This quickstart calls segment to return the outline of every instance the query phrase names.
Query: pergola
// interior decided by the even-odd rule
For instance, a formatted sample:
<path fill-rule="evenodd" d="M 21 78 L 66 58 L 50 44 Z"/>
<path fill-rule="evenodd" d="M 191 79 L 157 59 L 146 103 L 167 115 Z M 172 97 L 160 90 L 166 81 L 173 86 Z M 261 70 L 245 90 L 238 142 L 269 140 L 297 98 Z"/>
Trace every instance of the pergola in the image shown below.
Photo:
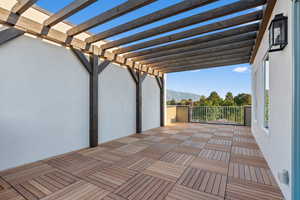
<path fill-rule="evenodd" d="M 186 0 L 109 29 L 95 34 L 83 40 L 76 36 L 102 24 L 150 4 L 158 0 L 129 0 L 86 21 L 64 32 L 58 30 L 53 27 L 98 0 L 75 0 L 71 3 L 52 15 L 42 23 L 38 22 L 21 15 L 39 0 L 20 0 L 10 11 L 0 7 L 0 23 L 11 27 L 0 32 L 0 44 L 26 33 L 40 37 L 70 48 L 89 72 L 90 76 L 90 134 L 91 146 L 97 146 L 98 116 L 97 112 L 98 100 L 98 75 L 111 61 L 127 67 L 137 86 L 137 132 L 141 132 L 141 84 L 146 74 L 155 75 L 161 91 L 161 123 L 163 127 L 164 111 L 164 83 L 163 74 L 168 73 L 215 67 L 253 62 L 272 13 L 276 0 L 242 0 L 193 15 L 181 19 L 112 41 L 104 40 L 124 32 L 147 25 L 172 16 L 178 15 L 193 9 L 217 2 L 217 0 Z M 190 29 L 160 36 L 159 35 L 215 19 L 247 10 L 251 10 L 245 14 L 235 16 L 225 20 L 213 22 Z M 98 57 L 105 60 L 98 65 Z M 90 54 L 90 61 L 83 55 Z M 154 40 L 152 36 L 157 36 Z"/>

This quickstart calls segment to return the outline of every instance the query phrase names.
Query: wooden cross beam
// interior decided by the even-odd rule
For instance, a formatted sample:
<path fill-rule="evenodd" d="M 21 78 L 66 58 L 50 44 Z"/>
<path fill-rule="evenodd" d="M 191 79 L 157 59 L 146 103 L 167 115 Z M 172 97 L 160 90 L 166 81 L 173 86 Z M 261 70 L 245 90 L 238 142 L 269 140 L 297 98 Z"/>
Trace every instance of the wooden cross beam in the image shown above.
<path fill-rule="evenodd" d="M 183 64 L 187 62 L 191 62 L 191 60 L 197 60 L 199 61 L 212 58 L 216 58 L 225 56 L 238 55 L 243 54 L 247 54 L 245 55 L 251 54 L 252 46 L 247 47 L 234 49 L 217 51 L 212 53 L 201 53 L 198 55 L 188 56 L 178 57 L 177 59 L 167 60 L 162 62 L 150 64 L 145 66 L 153 69 L 162 68 L 171 65 L 175 65 L 179 63 L 181 63 Z"/>
<path fill-rule="evenodd" d="M 18 0 L 18 1 L 14 6 L 12 9 L 12 12 L 17 14 L 20 15 L 26 11 L 28 9 L 39 0 Z"/>
<path fill-rule="evenodd" d="M 82 52 L 73 48 L 71 48 L 74 54 L 83 65 L 89 73 L 90 77 L 90 84 L 89 88 L 90 94 L 90 105 L 89 103 L 90 111 L 89 126 L 90 128 L 89 133 L 90 147 L 94 147 L 98 146 L 99 140 L 98 142 L 99 128 L 99 119 L 98 121 L 99 115 L 98 111 L 99 105 L 99 75 L 110 63 L 110 61 L 105 61 L 99 64 L 98 63 L 99 57 L 96 55 L 90 55 L 89 61 L 88 59 Z"/>
<path fill-rule="evenodd" d="M 232 36 L 239 35 L 250 32 L 257 31 L 259 28 L 259 23 L 255 23 L 253 24 L 252 24 L 224 31 L 195 38 L 182 41 L 157 47 L 139 51 L 127 53 L 122 55 L 125 59 L 131 58 L 152 54 L 158 52 L 162 52 L 167 50 L 179 48 L 183 47 L 197 44 L 216 40 Z"/>
<path fill-rule="evenodd" d="M 255 40 L 256 36 L 256 32 L 249 32 L 251 33 L 247 33 L 240 35 L 227 37 L 220 39 L 215 40 L 213 41 L 205 42 L 197 44 L 187 46 L 174 49 L 172 49 L 161 52 L 154 53 L 146 55 L 133 58 L 131 60 L 136 62 L 137 61 L 145 61 L 153 58 L 157 58 L 165 56 L 179 54 L 187 52 L 195 51 L 196 50 L 203 49 L 211 47 L 216 47 L 222 45 L 229 44 L 241 41 L 254 40 Z"/>
<path fill-rule="evenodd" d="M 244 58 L 229 59 L 227 60 L 220 60 L 215 62 L 198 64 L 196 65 L 184 66 L 173 68 L 163 69 L 162 71 L 165 73 L 176 72 L 194 70 L 203 69 L 207 68 L 220 67 L 231 65 L 240 64 L 249 63 L 249 56 L 248 56 Z"/>
<path fill-rule="evenodd" d="M 0 33 L 0 45 L 1 45 L 20 36 L 24 34 L 24 31 L 13 28 L 6 28 L 8 29 L 1 30 Z"/>
<path fill-rule="evenodd" d="M 118 26 L 97 34 L 87 39 L 87 42 L 93 43 L 121 33 L 140 27 L 148 24 L 153 23 L 162 19 L 173 16 L 180 13 L 196 8 L 202 6 L 206 5 L 213 2 L 218 1 L 216 0 L 184 0 L 184 1 L 168 7 L 157 11 L 129 22 Z"/>
<path fill-rule="evenodd" d="M 113 53 L 118 54 L 124 53 L 141 49 L 154 46 L 157 45 L 162 45 L 162 44 L 178 40 L 184 39 L 190 37 L 223 29 L 236 26 L 247 23 L 256 21 L 261 19 L 262 17 L 263 12 L 261 11 L 256 11 L 254 12 L 229 19 L 218 22 L 213 23 L 195 28 L 177 33 L 150 40 L 136 44 L 126 47 L 120 48 L 114 51 L 113 52 Z M 106 43 L 104 47 L 103 44 L 100 48 L 104 49 L 109 46 L 107 46 Z"/>
<path fill-rule="evenodd" d="M 81 10 L 97 1 L 98 0 L 75 0 L 69 4 L 56 13 L 49 17 L 44 23 L 45 26 L 53 26 L 67 18 Z"/>
<path fill-rule="evenodd" d="M 73 36 L 81 33 L 94 27 L 104 23 L 120 16 L 130 12 L 134 10 L 152 3 L 158 0 L 141 0 L 135 1 L 129 0 L 124 3 L 105 12 L 84 22 L 79 25 L 75 27 L 70 29 L 67 33 L 69 36 Z M 90 43 L 89 40 L 88 43 Z"/>
<path fill-rule="evenodd" d="M 209 48 L 201 49 L 189 52 L 184 52 L 179 54 L 169 55 L 157 58 L 150 59 L 146 61 L 141 61 L 139 62 L 143 65 L 157 63 L 174 59 L 178 59 L 178 57 L 183 57 L 187 56 L 190 57 L 199 55 L 203 54 L 207 54 L 217 52 L 235 49 L 247 47 L 252 47 L 254 44 L 254 40 L 252 39 L 250 40 L 244 41 L 227 44 Z"/>
<path fill-rule="evenodd" d="M 252 0 L 248 1 L 241 1 L 211 10 L 198 14 L 167 24 L 148 30 L 117 40 L 109 42 L 101 46 L 102 49 L 107 49 L 115 47 L 133 42 L 140 40 L 157 35 L 168 32 L 178 29 L 193 25 L 199 23 L 210 20 L 227 15 L 259 6 L 264 4 L 266 0 Z M 89 42 L 91 41 L 86 41 Z"/>

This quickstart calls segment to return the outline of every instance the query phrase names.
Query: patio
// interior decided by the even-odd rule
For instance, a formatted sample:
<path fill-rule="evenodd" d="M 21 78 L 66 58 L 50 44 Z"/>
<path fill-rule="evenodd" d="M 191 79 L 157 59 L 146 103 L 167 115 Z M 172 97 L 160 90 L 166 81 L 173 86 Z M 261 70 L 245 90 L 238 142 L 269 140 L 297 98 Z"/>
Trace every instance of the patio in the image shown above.
<path fill-rule="evenodd" d="M 198 124 L 194 124 L 177 124 L 147 131 L 142 134 L 133 135 L 102 144 L 95 148 L 86 149 L 52 158 L 16 168 L 0 172 L 0 200 L 35 200 L 39 199 L 48 200 L 64 200 L 68 199 L 77 200 L 162 200 L 219 200 L 223 199 L 230 200 L 269 200 L 284 199 L 265 160 L 248 127 L 238 126 Z"/>

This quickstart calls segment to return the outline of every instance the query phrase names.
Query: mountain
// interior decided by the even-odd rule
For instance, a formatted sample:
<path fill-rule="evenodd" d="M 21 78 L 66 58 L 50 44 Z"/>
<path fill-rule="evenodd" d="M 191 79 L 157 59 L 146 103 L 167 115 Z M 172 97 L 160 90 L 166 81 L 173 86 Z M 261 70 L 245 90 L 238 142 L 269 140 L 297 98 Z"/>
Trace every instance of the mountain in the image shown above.
<path fill-rule="evenodd" d="M 192 99 L 193 101 L 198 100 L 199 100 L 200 96 L 201 95 L 190 93 L 182 92 L 170 90 L 167 90 L 167 101 L 174 99 L 175 101 L 179 101 L 183 99 Z"/>

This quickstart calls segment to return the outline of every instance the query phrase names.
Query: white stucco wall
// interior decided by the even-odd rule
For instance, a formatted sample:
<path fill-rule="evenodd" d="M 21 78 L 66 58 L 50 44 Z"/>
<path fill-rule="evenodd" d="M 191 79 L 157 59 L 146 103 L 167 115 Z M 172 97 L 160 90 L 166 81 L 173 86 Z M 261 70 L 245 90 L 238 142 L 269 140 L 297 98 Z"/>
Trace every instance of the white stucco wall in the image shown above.
<path fill-rule="evenodd" d="M 276 177 L 277 181 L 287 200 L 291 200 L 291 185 L 285 185 L 280 183 L 277 177 L 278 172 L 284 169 L 289 171 L 291 179 L 291 163 L 292 159 L 291 146 L 292 131 L 291 133 L 292 123 L 292 66 L 291 17 L 291 1 L 277 1 L 271 20 L 277 14 L 284 13 L 284 15 L 289 17 L 289 45 L 282 51 L 269 53 L 270 67 L 270 108 L 269 131 L 263 128 L 264 96 L 263 89 L 263 59 L 267 52 L 269 44 L 268 43 L 268 30 L 265 34 L 253 66 L 252 76 L 253 94 L 256 94 L 257 104 L 257 110 L 253 109 L 253 113 L 252 130 L 261 149 L 273 173 Z M 254 75 L 256 73 L 257 78 L 256 85 Z M 257 116 L 257 120 L 254 119 L 255 113 Z M 255 102 L 255 95 L 254 97 L 253 102 Z"/>
<path fill-rule="evenodd" d="M 40 40 L 26 36 L 22 36 L 0 46 L 0 60 L 1 64 L 0 71 L 0 170 L 13 167 L 45 158 L 75 150 L 88 147 L 89 143 L 89 124 L 88 120 L 89 114 L 89 77 L 86 71 L 70 51 L 65 48 L 46 43 Z"/>
<path fill-rule="evenodd" d="M 136 87 L 135 83 L 132 78 L 127 69 L 113 64 L 111 64 L 100 74 L 99 81 L 99 143 L 105 142 L 132 134 L 136 132 Z"/>
<path fill-rule="evenodd" d="M 160 92 L 159 87 L 155 78 L 151 76 L 147 76 L 143 82 L 142 89 L 142 96 L 143 100 L 142 105 L 142 130 L 146 130 L 159 127 L 160 125 Z"/>

